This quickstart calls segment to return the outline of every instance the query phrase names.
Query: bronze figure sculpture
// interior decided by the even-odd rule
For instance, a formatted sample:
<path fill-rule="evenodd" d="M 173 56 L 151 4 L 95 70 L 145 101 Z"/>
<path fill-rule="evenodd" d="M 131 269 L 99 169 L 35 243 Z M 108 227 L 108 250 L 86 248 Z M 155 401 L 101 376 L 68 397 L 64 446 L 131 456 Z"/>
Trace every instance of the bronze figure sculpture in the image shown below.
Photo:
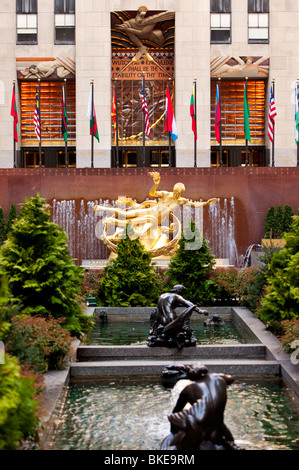
<path fill-rule="evenodd" d="M 186 347 L 196 346 L 196 339 L 193 335 L 193 331 L 189 324 L 193 311 L 194 311 L 200 314 L 208 315 L 208 312 L 200 309 L 195 305 L 189 301 L 183 298 L 182 294 L 184 293 L 185 287 L 181 285 L 175 285 L 169 293 L 165 293 L 160 296 L 156 310 L 151 316 L 152 326 L 149 332 L 147 343 L 149 347 L 160 346 L 180 349 Z M 175 310 L 180 307 L 186 307 L 184 311 L 178 314 Z"/>
<path fill-rule="evenodd" d="M 220 373 L 209 373 L 205 365 L 200 365 L 196 367 L 188 365 L 177 367 L 177 377 L 181 378 L 185 376 L 189 380 L 179 395 L 177 402 L 172 412 L 168 417 L 171 425 L 170 434 L 162 441 L 160 449 L 163 450 L 195 451 L 200 450 L 238 450 L 231 432 L 224 423 L 224 414 L 227 398 L 227 386 L 234 382 L 234 377 Z M 172 366 L 163 370 L 164 379 L 166 380 L 169 374 L 172 378 L 176 371 L 176 366 Z"/>

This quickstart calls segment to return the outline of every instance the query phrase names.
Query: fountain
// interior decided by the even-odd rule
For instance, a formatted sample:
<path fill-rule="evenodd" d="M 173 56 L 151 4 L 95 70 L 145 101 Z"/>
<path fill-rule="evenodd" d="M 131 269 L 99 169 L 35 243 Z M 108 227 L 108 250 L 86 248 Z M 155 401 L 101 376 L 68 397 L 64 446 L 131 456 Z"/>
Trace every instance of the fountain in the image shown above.
<path fill-rule="evenodd" d="M 185 305 L 188 310 L 177 315 L 171 310 L 171 318 L 161 321 L 159 307 L 154 315 L 153 334 L 159 339 L 158 329 L 162 324 L 163 334 L 174 327 L 175 338 L 173 347 L 166 347 L 163 342 L 152 348 L 148 345 L 118 346 L 78 346 L 76 362 L 71 363 L 69 376 L 70 382 L 66 408 L 56 421 L 57 427 L 51 435 L 51 442 L 47 444 L 49 448 L 88 449 L 140 449 L 195 450 L 203 448 L 237 448 L 240 439 L 246 439 L 248 426 L 260 406 L 255 400 L 259 393 L 257 377 L 278 377 L 282 375 L 291 382 L 296 381 L 286 361 L 277 354 L 277 347 L 261 330 L 260 322 L 246 309 L 232 308 L 230 312 L 252 332 L 257 331 L 257 343 L 237 345 L 196 345 L 187 333 L 187 340 L 193 348 L 185 348 L 186 341 L 177 341 L 177 333 L 181 333 L 181 325 L 189 332 L 191 314 L 197 307 L 193 305 Z M 76 258 L 76 229 L 84 246 L 86 258 L 104 257 L 99 249 L 100 241 L 94 239 L 95 228 L 97 224 L 94 215 L 95 206 L 108 207 L 110 212 L 119 207 L 119 202 L 100 201 L 86 202 L 82 200 L 78 211 L 75 201 L 53 202 L 53 219 L 69 231 L 70 245 Z M 235 211 L 234 198 L 216 201 L 207 208 L 212 219 L 212 231 L 205 236 L 210 243 L 215 243 L 215 255 L 233 260 L 238 258 L 235 240 Z M 288 422 L 288 437 L 281 442 L 282 430 L 276 442 L 273 433 L 277 437 L 277 422 L 268 426 L 274 429 L 268 444 L 260 445 L 261 435 L 249 439 L 242 448 L 299 448 L 294 429 L 298 424 L 298 415 L 292 410 L 292 423 Z M 230 399 L 230 391 L 225 390 L 230 383 L 232 392 L 237 389 L 233 400 L 239 399 L 243 385 L 232 379 L 230 375 L 254 377 L 254 384 L 249 402 L 245 404 L 246 411 L 252 407 L 253 416 L 244 421 L 244 403 L 238 409 Z M 183 360 L 188 379 L 193 381 L 187 383 L 171 405 L 176 389 L 170 389 L 160 382 L 162 370 L 176 371 Z M 192 208 L 181 206 L 182 227 L 193 217 Z M 231 419 L 230 424 L 224 424 L 224 413 L 227 409 L 228 415 L 227 420 Z M 261 423 L 254 422 L 256 426 L 264 426 L 265 418 L 261 413 Z M 104 308 L 109 322 L 112 316 L 108 308 Z M 218 321 L 212 315 L 211 322 L 220 325 Z M 197 222 L 203 226 L 201 213 Z M 237 421 L 243 428 L 235 429 Z M 266 399 L 266 408 L 269 402 L 270 392 Z M 126 432 L 119 432 L 119 428 L 125 428 Z M 93 244 L 89 242 L 89 237 L 93 237 Z M 108 249 L 102 243 L 101 250 Z M 185 410 L 187 402 L 192 406 Z M 281 430 L 288 419 L 284 419 Z M 175 328 L 181 322 L 180 329 Z M 189 363 L 192 355 L 192 367 Z M 105 405 L 98 407 L 99 402 Z"/>
<path fill-rule="evenodd" d="M 154 314 L 151 315 L 151 319 L 153 324 L 149 332 L 147 345 L 151 347 L 156 346 L 182 349 L 184 347 L 191 347 L 196 346 L 196 339 L 193 335 L 193 331 L 190 325 L 191 313 L 196 312 L 200 314 L 208 315 L 207 311 L 200 310 L 197 306 L 186 300 L 182 296 L 185 290 L 185 287 L 181 285 L 177 285 L 172 288 L 170 292 L 162 294 L 158 300 L 158 304 Z M 175 309 L 179 307 L 185 307 L 184 311 L 178 314 Z"/>

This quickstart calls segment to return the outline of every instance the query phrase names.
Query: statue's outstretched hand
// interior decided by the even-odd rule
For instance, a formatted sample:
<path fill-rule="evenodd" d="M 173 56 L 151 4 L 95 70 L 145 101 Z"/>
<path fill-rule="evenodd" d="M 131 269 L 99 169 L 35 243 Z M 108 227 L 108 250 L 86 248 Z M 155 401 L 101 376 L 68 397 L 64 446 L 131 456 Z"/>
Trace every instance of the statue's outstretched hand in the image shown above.
<path fill-rule="evenodd" d="M 202 314 L 206 316 L 209 315 L 208 311 L 204 310 L 202 310 L 198 307 L 196 307 L 195 311 L 200 314 Z"/>
<path fill-rule="evenodd" d="M 149 172 L 149 175 L 152 176 L 154 184 L 156 184 L 156 185 L 160 183 L 160 173 L 158 172 Z"/>
<path fill-rule="evenodd" d="M 212 198 L 208 200 L 207 203 L 209 205 L 213 204 L 217 202 L 217 198 Z"/>

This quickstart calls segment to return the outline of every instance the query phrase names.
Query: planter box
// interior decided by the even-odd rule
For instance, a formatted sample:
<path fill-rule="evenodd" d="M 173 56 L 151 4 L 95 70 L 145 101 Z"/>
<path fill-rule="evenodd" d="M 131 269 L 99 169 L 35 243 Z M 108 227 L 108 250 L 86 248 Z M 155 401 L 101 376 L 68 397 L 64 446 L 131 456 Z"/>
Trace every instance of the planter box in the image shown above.
<path fill-rule="evenodd" d="M 262 248 L 263 247 L 283 248 L 286 244 L 286 240 L 284 239 L 263 238 L 261 241 Z"/>

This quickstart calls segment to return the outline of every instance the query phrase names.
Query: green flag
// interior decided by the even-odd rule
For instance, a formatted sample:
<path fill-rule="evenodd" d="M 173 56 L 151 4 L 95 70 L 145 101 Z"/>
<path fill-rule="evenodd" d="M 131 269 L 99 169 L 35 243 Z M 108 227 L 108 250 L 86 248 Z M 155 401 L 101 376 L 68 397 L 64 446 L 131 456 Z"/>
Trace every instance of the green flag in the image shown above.
<path fill-rule="evenodd" d="M 247 100 L 246 92 L 246 88 L 244 84 L 244 127 L 245 139 L 251 142 L 250 129 L 249 122 L 250 112 Z"/>

